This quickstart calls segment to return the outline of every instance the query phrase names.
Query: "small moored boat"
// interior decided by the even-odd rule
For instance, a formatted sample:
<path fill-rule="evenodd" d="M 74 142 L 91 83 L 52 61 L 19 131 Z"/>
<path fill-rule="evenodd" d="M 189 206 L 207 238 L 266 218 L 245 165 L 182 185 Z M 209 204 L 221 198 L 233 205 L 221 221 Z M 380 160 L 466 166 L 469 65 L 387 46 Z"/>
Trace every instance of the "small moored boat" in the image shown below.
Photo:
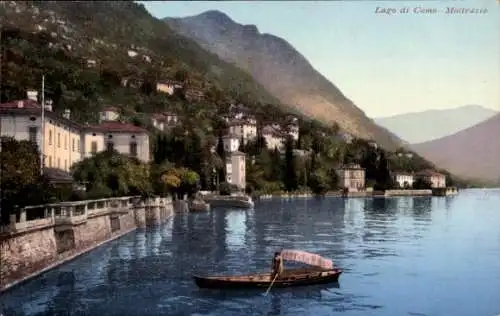
<path fill-rule="evenodd" d="M 305 263 L 314 267 L 301 268 L 284 270 L 274 281 L 270 273 L 265 273 L 250 275 L 224 276 L 194 276 L 195 283 L 201 288 L 237 289 L 246 288 L 269 288 L 270 286 L 281 288 L 286 287 L 322 284 L 337 282 L 343 269 L 333 267 L 332 261 L 323 258 L 317 255 L 301 251 L 291 250 L 285 250 L 281 252 L 282 259 Z"/>

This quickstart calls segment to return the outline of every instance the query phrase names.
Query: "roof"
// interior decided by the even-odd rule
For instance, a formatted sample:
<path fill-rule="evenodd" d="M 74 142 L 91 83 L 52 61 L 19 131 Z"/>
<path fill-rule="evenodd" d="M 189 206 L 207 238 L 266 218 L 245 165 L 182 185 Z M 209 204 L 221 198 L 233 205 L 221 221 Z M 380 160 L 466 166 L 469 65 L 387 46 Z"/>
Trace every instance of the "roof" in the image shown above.
<path fill-rule="evenodd" d="M 223 136 L 224 139 L 230 138 L 234 139 L 238 139 L 241 138 L 236 135 L 237 134 L 232 133 L 230 133 Z"/>
<path fill-rule="evenodd" d="M 394 171 L 390 173 L 394 176 L 413 176 L 413 173 L 404 171 Z"/>
<path fill-rule="evenodd" d="M 41 109 L 41 105 L 36 101 L 28 99 L 23 99 L 25 100 L 16 100 L 0 104 L 0 108 L 3 109 Z"/>
<path fill-rule="evenodd" d="M 167 117 L 172 116 L 178 116 L 174 113 L 168 112 L 165 112 L 161 113 L 156 113 L 152 114 L 152 118 L 158 120 L 158 121 L 167 120 Z"/>
<path fill-rule="evenodd" d="M 28 99 L 24 100 L 17 100 L 4 103 L 0 103 L 0 113 L 2 114 L 17 115 L 22 116 L 26 115 L 31 116 L 41 116 L 41 106 L 38 102 L 31 100 Z M 83 126 L 69 119 L 64 118 L 63 116 L 49 110 L 45 110 L 44 113 L 45 116 L 51 119 L 59 122 L 71 127 L 75 129 L 82 130 Z M 22 107 L 19 107 L 19 101 L 22 101 Z"/>
<path fill-rule="evenodd" d="M 231 153 L 231 156 L 245 156 L 245 153 L 244 153 L 240 151 L 235 151 Z"/>
<path fill-rule="evenodd" d="M 343 165 L 338 168 L 338 169 L 351 170 L 366 170 L 363 168 L 358 164 L 346 164 L 348 165 Z"/>
<path fill-rule="evenodd" d="M 231 121 L 227 124 L 230 126 L 247 125 L 257 126 L 255 122 L 250 122 L 249 120 L 245 119 L 231 119 Z"/>
<path fill-rule="evenodd" d="M 119 112 L 119 109 L 115 107 L 111 106 L 107 106 L 109 107 L 105 107 L 104 106 L 103 111 L 108 111 Z"/>
<path fill-rule="evenodd" d="M 147 133 L 147 130 L 141 127 L 133 125 L 133 124 L 116 121 L 104 121 L 103 123 L 96 125 L 92 125 L 87 127 L 88 130 L 100 132 L 110 132 L 121 133 L 119 132 L 128 133 Z"/>

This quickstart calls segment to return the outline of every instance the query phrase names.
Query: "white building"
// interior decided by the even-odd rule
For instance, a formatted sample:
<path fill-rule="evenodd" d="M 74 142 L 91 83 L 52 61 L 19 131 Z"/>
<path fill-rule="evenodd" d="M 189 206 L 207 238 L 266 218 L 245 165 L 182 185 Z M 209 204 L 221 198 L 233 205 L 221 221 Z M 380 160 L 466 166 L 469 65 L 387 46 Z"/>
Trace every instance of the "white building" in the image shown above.
<path fill-rule="evenodd" d="M 239 149 L 240 143 L 240 138 L 233 134 L 229 134 L 223 137 L 224 149 L 227 152 L 231 152 L 229 153 L 235 152 Z"/>
<path fill-rule="evenodd" d="M 255 119 L 244 119 L 242 120 L 233 120 L 229 122 L 229 130 L 230 134 L 236 135 L 239 139 L 243 139 L 245 144 L 250 140 L 257 138 L 257 125 Z"/>
<path fill-rule="evenodd" d="M 414 178 L 413 174 L 409 173 L 401 172 L 394 172 L 392 175 L 394 182 L 401 188 L 410 188 L 412 187 L 414 182 Z"/>
<path fill-rule="evenodd" d="M 234 151 L 236 152 L 228 153 L 226 160 L 226 173 L 227 177 L 226 181 L 231 184 L 235 185 L 239 188 L 243 190 L 246 188 L 246 158 L 244 153 L 238 151 Z"/>

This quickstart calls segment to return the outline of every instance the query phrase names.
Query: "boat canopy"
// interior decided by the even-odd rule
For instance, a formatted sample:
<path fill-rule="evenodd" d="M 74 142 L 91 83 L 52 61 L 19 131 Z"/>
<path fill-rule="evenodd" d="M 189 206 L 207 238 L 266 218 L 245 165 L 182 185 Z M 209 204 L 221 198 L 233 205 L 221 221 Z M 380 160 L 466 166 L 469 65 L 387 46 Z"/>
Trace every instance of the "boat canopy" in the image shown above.
<path fill-rule="evenodd" d="M 326 269 L 333 269 L 333 264 L 332 260 L 326 259 L 316 254 L 306 252 L 297 250 L 286 249 L 281 251 L 281 256 L 283 260 L 287 260 L 299 262 L 314 266 L 320 267 Z"/>

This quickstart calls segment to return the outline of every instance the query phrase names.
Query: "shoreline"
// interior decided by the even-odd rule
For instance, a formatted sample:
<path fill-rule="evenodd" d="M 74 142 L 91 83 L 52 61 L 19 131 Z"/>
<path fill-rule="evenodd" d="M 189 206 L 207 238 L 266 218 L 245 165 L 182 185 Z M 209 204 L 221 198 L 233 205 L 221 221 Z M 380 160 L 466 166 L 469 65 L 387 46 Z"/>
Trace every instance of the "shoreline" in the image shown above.
<path fill-rule="evenodd" d="M 345 194 L 339 191 L 328 192 L 324 194 L 302 193 L 291 193 L 254 195 L 253 198 L 257 200 L 267 200 L 275 198 L 301 198 L 324 197 L 360 198 L 369 197 L 400 197 L 405 196 L 410 197 L 433 196 L 450 196 L 458 194 L 458 189 L 453 187 L 448 188 L 428 189 L 411 189 L 397 190 L 375 191 L 356 191 Z"/>

